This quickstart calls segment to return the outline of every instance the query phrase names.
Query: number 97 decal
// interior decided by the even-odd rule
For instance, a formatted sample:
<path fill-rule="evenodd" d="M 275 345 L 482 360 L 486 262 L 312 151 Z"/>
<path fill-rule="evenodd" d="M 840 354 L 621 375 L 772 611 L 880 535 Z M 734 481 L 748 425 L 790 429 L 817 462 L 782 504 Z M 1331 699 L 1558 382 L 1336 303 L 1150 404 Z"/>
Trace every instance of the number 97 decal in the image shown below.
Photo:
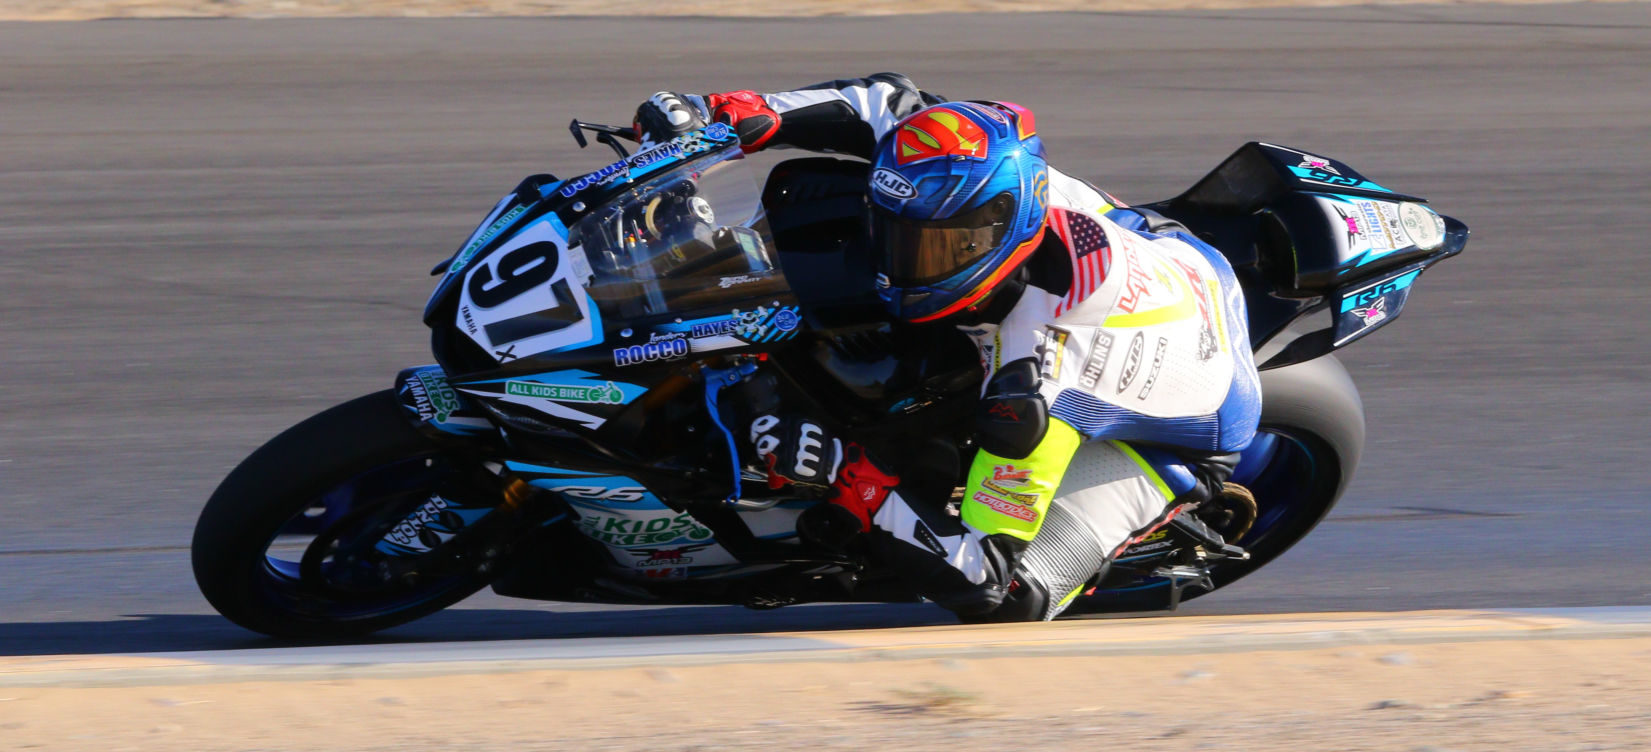
<path fill-rule="evenodd" d="M 602 337 L 599 318 L 582 288 L 583 275 L 576 279 L 571 270 L 586 266 L 570 256 L 561 233 L 547 220 L 528 227 L 476 264 L 465 280 L 456 322 L 460 329 L 501 362 L 541 352 L 584 346 L 600 342 Z"/>

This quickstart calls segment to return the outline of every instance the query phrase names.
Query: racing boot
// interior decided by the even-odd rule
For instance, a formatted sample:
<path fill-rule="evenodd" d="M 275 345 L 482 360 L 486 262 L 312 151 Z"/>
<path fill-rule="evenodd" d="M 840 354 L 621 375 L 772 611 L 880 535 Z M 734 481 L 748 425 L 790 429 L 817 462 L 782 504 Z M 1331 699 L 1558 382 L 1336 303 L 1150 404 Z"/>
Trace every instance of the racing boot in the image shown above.
<path fill-rule="evenodd" d="M 1007 536 L 982 536 L 941 510 L 909 504 L 899 491 L 900 478 L 873 460 L 859 444 L 847 443 L 827 501 L 806 509 L 796 523 L 802 539 L 833 551 L 857 550 L 892 570 L 911 590 L 957 613 L 985 613 L 995 610 L 1003 600 L 1020 542 Z"/>

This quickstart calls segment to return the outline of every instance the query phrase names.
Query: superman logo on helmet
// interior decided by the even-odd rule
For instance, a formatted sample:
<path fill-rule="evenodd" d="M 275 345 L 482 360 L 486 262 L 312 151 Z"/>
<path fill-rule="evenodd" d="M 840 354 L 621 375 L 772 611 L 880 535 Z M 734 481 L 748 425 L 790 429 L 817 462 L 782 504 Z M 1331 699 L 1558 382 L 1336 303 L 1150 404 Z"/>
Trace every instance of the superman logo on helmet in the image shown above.
<path fill-rule="evenodd" d="M 946 156 L 959 156 L 983 159 L 988 156 L 988 141 L 986 132 L 969 118 L 947 107 L 936 107 L 918 114 L 900 125 L 895 140 L 897 164 L 905 165 Z"/>
<path fill-rule="evenodd" d="M 1004 102 L 949 102 L 913 112 L 880 138 L 868 179 L 872 249 L 880 280 L 878 294 L 894 317 L 917 323 L 939 320 L 974 306 L 1006 283 L 1038 246 L 1044 231 L 1049 189 L 1045 152 L 1026 109 Z"/>

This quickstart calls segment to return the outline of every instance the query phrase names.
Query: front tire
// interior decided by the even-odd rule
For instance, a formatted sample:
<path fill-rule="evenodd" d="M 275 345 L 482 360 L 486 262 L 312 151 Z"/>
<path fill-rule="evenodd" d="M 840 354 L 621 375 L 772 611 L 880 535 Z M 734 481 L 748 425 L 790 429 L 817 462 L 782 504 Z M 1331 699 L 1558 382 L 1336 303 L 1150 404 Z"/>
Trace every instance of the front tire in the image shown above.
<path fill-rule="evenodd" d="M 487 578 L 471 573 L 453 573 L 339 588 L 330 573 L 343 569 L 343 559 L 315 547 L 342 542 L 340 527 L 354 525 L 355 540 L 344 548 L 370 556 L 377 537 L 427 500 L 432 485 L 463 473 L 457 460 L 410 424 L 392 390 L 384 390 L 341 404 L 299 423 L 269 441 L 236 467 L 214 492 L 197 522 L 192 543 L 192 565 L 199 589 L 216 610 L 240 626 L 272 636 L 315 639 L 354 637 L 405 623 L 447 607 L 486 586 Z M 284 559 L 282 550 L 295 551 L 304 538 L 312 538 L 300 562 Z"/>

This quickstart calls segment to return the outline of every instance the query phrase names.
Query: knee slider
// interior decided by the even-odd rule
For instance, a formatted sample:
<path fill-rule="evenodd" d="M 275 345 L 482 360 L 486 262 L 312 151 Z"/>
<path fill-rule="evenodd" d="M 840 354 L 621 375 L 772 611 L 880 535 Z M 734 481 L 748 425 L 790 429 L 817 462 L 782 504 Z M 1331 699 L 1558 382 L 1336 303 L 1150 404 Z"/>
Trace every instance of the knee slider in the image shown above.
<path fill-rule="evenodd" d="M 989 383 L 976 415 L 976 438 L 981 448 L 991 454 L 1010 459 L 1024 459 L 1042 442 L 1048 428 L 1048 408 L 1042 396 L 1038 393 L 1039 375 L 1036 363 L 1028 358 L 1015 361 L 1000 368 Z"/>

